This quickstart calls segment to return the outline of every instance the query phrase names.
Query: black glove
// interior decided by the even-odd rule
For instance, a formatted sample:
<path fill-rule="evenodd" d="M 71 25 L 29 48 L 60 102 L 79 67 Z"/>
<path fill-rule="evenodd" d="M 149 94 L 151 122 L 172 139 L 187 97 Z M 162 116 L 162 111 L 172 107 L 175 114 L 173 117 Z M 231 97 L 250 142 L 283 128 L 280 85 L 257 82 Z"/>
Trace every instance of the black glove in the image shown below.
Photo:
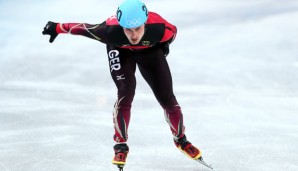
<path fill-rule="evenodd" d="M 57 23 L 56 23 L 49 21 L 44 28 L 43 32 L 41 33 L 44 35 L 50 35 L 49 43 L 50 42 L 51 44 L 58 35 L 56 31 L 56 29 Z"/>
<path fill-rule="evenodd" d="M 167 42 L 163 42 L 165 43 L 161 43 L 161 48 L 164 54 L 164 57 L 166 57 L 169 53 L 170 52 L 169 47 L 170 44 Z"/>

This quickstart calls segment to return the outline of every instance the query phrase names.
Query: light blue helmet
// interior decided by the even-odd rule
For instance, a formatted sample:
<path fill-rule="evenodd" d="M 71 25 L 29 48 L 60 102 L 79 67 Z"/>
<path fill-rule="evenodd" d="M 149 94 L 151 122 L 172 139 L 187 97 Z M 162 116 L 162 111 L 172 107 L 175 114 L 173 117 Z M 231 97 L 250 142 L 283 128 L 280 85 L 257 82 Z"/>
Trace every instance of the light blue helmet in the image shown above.
<path fill-rule="evenodd" d="M 144 3 L 138 0 L 125 0 L 118 8 L 116 15 L 117 15 L 117 19 L 120 25 L 125 28 L 134 28 L 138 27 L 142 25 L 147 21 L 148 15 L 148 11 Z"/>

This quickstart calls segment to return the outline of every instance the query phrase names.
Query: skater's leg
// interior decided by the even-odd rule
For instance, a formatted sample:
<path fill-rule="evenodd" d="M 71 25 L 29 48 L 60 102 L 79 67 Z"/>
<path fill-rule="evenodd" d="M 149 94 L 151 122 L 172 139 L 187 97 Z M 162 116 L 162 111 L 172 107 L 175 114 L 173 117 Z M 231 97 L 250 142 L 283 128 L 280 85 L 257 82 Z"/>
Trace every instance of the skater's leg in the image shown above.
<path fill-rule="evenodd" d="M 142 75 L 147 82 L 150 86 L 156 98 L 165 111 L 165 118 L 169 125 L 171 130 L 174 137 L 179 138 L 183 137 L 184 135 L 183 115 L 182 114 L 181 109 L 174 95 L 173 90 L 171 73 L 167 62 L 161 49 L 156 47 L 151 51 L 147 51 L 140 53 L 141 57 L 137 59 L 138 66 Z"/>
<path fill-rule="evenodd" d="M 201 155 L 200 150 L 191 144 L 186 138 L 184 133 L 185 129 L 183 121 L 183 115 L 180 107 L 173 93 L 172 83 L 172 79 L 169 67 L 167 62 L 161 51 L 157 49 L 157 50 L 151 53 L 152 54 L 145 55 L 144 59 L 140 58 L 138 62 L 139 70 L 140 68 L 141 73 L 152 89 L 157 99 L 165 111 L 165 118 L 169 125 L 173 135 L 175 144 L 177 147 L 179 149 L 189 157 L 193 159 L 198 159 Z"/>
<path fill-rule="evenodd" d="M 114 141 L 118 143 L 125 143 L 128 138 L 128 132 L 127 134 L 130 118 L 131 104 L 133 100 L 135 92 L 136 82 L 135 77 L 136 63 L 134 59 L 131 55 L 129 51 L 119 49 L 113 46 L 107 46 L 107 49 L 109 60 L 111 75 L 117 87 L 118 91 L 118 96 L 116 102 L 114 106 L 113 119 L 115 131 L 114 137 Z"/>

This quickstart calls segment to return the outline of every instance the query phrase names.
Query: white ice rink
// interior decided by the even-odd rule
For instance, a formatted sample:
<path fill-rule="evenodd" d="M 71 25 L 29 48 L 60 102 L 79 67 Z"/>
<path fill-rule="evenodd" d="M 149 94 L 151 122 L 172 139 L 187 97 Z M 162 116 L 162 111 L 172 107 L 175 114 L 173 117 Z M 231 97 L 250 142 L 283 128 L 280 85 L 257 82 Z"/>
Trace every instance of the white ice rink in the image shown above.
<path fill-rule="evenodd" d="M 204 159 L 215 167 L 217 171 L 298 171 L 298 7 L 298 0 L 190 0 L 186 1 L 176 0 L 144 0 L 149 10 L 158 12 L 165 18 L 178 27 L 178 35 L 171 47 L 171 53 L 167 58 L 171 68 L 176 96 L 182 108 L 188 139 L 202 150 Z M 116 99 L 116 88 L 110 76 L 106 52 L 104 44 L 81 36 L 59 35 L 53 44 L 48 43 L 49 37 L 41 34 L 46 21 L 100 23 L 116 12 L 119 1 L 87 0 L 82 1 L 36 0 L 0 0 L 0 171 L 118 171 L 111 163 L 113 152 L 113 126 L 112 117 L 113 105 Z M 172 141 L 172 135 L 163 115 L 163 111 L 155 99 L 149 87 L 137 71 L 138 83 L 132 111 L 129 133 L 129 141 L 130 151 L 124 171 L 209 171 L 205 167 L 189 159 L 176 149 Z"/>

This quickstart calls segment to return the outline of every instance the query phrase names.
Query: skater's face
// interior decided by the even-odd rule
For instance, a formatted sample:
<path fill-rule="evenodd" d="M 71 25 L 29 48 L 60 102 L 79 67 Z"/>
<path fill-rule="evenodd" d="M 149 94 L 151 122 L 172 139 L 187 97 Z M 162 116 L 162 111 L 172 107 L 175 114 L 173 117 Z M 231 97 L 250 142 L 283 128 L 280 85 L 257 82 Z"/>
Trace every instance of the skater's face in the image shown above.
<path fill-rule="evenodd" d="M 135 45 L 139 43 L 144 34 L 145 30 L 145 24 L 142 24 L 144 25 L 134 28 L 123 28 L 124 30 L 124 32 L 129 41 L 132 45 Z"/>

